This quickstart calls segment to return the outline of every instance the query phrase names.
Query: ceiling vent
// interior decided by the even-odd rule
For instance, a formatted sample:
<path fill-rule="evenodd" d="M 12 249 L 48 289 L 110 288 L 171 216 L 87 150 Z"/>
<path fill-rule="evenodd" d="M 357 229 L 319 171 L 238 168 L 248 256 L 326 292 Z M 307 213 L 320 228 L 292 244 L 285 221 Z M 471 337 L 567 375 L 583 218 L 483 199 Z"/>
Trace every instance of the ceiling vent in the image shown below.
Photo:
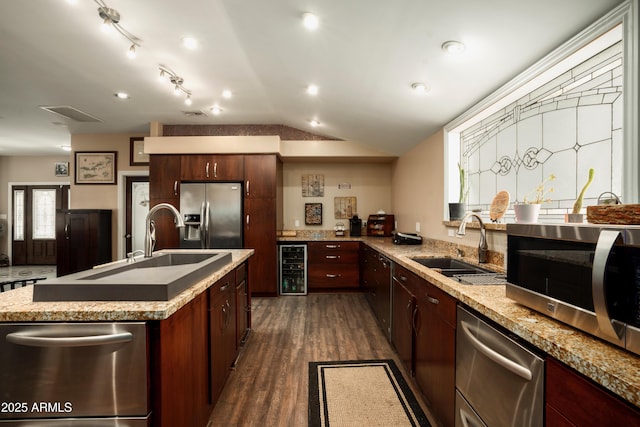
<path fill-rule="evenodd" d="M 185 116 L 192 117 L 206 117 L 207 115 L 204 111 L 200 110 L 196 111 L 183 111 L 183 113 Z"/>
<path fill-rule="evenodd" d="M 40 108 L 44 110 L 55 114 L 68 119 L 78 122 L 94 123 L 99 122 L 103 121 L 87 113 L 81 111 L 75 108 L 68 106 L 40 106 Z"/>

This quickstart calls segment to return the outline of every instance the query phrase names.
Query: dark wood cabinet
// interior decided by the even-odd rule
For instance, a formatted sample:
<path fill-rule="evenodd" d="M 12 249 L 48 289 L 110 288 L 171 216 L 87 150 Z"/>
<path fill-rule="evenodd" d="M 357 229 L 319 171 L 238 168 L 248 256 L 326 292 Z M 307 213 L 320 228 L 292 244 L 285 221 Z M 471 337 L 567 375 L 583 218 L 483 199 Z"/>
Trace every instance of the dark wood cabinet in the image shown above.
<path fill-rule="evenodd" d="M 250 325 L 250 298 L 247 280 L 247 271 L 246 264 L 243 264 L 235 270 L 236 292 L 235 298 L 236 304 L 236 342 L 238 349 L 242 345 L 249 331 Z"/>
<path fill-rule="evenodd" d="M 548 357 L 546 363 L 545 390 L 546 397 L 545 422 L 546 427 L 589 427 L 612 426 L 640 426 L 640 411 L 635 407 L 615 396 L 589 379 L 553 358 Z"/>
<path fill-rule="evenodd" d="M 422 279 L 400 266 L 394 264 L 392 278 L 392 318 L 391 341 L 394 346 L 399 357 L 408 373 L 413 376 L 414 370 L 415 338 L 415 323 L 417 314 L 417 310 L 415 293 L 421 286 Z"/>
<path fill-rule="evenodd" d="M 381 254 L 369 247 L 365 247 L 362 254 L 363 270 L 362 268 L 363 281 L 362 285 L 367 299 L 387 339 L 390 339 L 391 309 L 391 262 Z"/>
<path fill-rule="evenodd" d="M 61 276 L 89 269 L 96 265 L 112 262 L 112 210 L 89 210 L 73 209 L 71 210 L 56 210 L 56 243 L 57 275 Z"/>
<path fill-rule="evenodd" d="M 249 262 L 249 275 L 250 291 L 252 295 L 265 296 L 277 296 L 277 269 L 278 265 L 277 246 L 277 231 L 281 229 L 282 219 L 282 162 L 276 154 L 266 154 L 264 155 L 245 155 L 245 197 L 244 201 L 245 223 L 244 230 L 245 248 L 253 248 L 256 252 Z"/>
<path fill-rule="evenodd" d="M 213 155 L 199 154 L 181 155 L 181 168 L 180 179 L 183 181 L 196 181 L 200 182 L 209 181 L 244 181 L 244 155 L 231 155 L 217 154 Z"/>
<path fill-rule="evenodd" d="M 438 288 L 426 281 L 422 280 L 422 285 L 416 292 L 416 319 L 415 378 L 428 406 L 436 419 L 445 426 L 453 426 L 455 413 L 455 357 L 456 325 L 456 310 L 457 300 Z"/>
<path fill-rule="evenodd" d="M 216 403 L 221 394 L 237 354 L 236 315 L 236 293 L 235 270 L 226 275 L 212 287 L 209 289 L 210 337 L 210 348 L 209 352 L 211 359 L 210 365 L 211 371 L 211 388 L 212 404 Z"/>
<path fill-rule="evenodd" d="M 150 156 L 149 175 L 150 208 L 161 203 L 168 203 L 179 209 L 180 205 L 180 172 L 181 168 L 179 155 L 171 155 L 159 154 Z M 179 231 L 175 226 L 175 220 L 172 214 L 165 210 L 161 210 L 156 213 L 153 219 L 156 226 L 156 235 L 157 239 L 156 243 L 155 250 L 179 247 Z"/>
<path fill-rule="evenodd" d="M 150 327 L 151 333 L 152 375 L 151 380 L 153 427 L 188 426 L 206 426 L 209 415 L 213 407 L 210 392 L 209 357 L 209 333 L 207 325 L 208 313 L 207 292 L 201 294 L 167 319 L 157 322 L 152 322 Z"/>
<path fill-rule="evenodd" d="M 324 242 L 310 242 L 307 244 L 308 250 L 308 287 L 309 291 L 319 290 L 340 289 L 358 289 L 360 285 L 359 274 L 359 242 L 322 241 Z"/>

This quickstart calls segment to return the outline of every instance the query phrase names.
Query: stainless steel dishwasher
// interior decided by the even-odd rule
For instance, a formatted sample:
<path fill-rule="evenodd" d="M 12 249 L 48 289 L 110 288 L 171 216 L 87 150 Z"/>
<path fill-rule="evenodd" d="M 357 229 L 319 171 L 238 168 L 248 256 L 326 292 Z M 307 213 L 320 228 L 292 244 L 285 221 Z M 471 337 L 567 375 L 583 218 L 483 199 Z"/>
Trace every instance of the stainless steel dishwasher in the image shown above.
<path fill-rule="evenodd" d="M 456 341 L 456 427 L 542 427 L 544 420 L 544 360 L 539 356 L 467 310 L 458 305 Z"/>
<path fill-rule="evenodd" d="M 150 426 L 150 408 L 148 384 L 149 375 L 146 324 L 140 322 L 130 323 L 40 323 L 0 324 L 0 426 L 43 427 L 70 426 L 137 427 Z"/>

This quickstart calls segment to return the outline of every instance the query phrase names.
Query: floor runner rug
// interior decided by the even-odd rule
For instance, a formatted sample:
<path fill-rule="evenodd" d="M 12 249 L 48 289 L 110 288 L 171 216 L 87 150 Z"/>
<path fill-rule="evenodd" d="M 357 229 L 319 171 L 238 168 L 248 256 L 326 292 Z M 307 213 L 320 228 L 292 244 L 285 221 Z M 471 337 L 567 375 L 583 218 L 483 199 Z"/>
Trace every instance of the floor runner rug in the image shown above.
<path fill-rule="evenodd" d="M 359 361 L 309 362 L 309 427 L 374 426 L 396 427 L 405 426 L 430 426 L 426 416 L 393 360 L 367 360 Z"/>

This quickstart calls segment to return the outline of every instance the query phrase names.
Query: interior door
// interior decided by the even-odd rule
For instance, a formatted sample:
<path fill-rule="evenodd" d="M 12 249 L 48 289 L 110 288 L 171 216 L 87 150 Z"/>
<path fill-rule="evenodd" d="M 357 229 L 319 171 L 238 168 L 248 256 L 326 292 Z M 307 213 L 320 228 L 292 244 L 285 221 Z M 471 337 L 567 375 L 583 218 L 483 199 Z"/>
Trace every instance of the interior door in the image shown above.
<path fill-rule="evenodd" d="M 149 184 L 149 180 L 148 176 L 126 176 L 125 225 L 125 255 L 136 250 L 144 250 L 145 224 L 146 216 L 148 213 L 150 205 Z"/>
<path fill-rule="evenodd" d="M 12 265 L 56 265 L 56 248 L 55 231 L 56 209 L 68 208 L 69 198 L 69 185 L 43 185 L 41 186 L 12 186 L 12 193 L 13 200 L 12 258 Z"/>

